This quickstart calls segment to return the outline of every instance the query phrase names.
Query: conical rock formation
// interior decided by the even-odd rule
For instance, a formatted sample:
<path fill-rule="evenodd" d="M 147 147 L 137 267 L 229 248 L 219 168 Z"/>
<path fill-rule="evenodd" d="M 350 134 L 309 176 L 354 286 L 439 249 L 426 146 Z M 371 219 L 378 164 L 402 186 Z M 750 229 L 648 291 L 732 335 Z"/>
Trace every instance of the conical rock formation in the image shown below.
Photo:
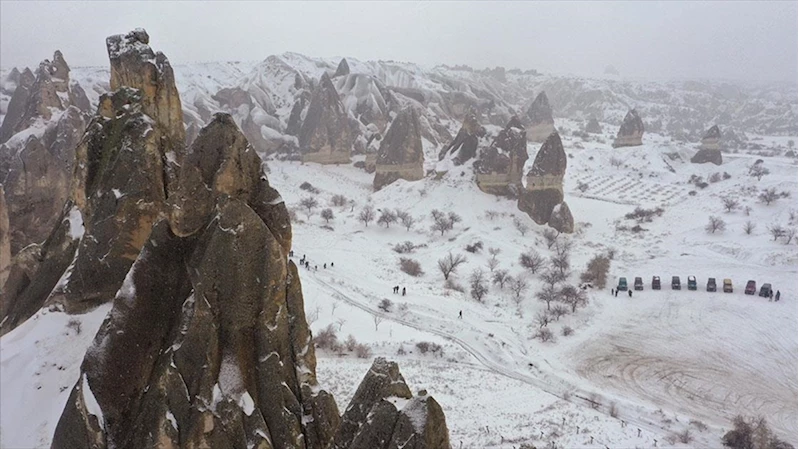
<path fill-rule="evenodd" d="M 563 178 L 565 174 L 567 163 L 567 158 L 560 137 L 557 133 L 552 133 L 546 140 L 537 154 L 533 164 L 526 178 L 526 186 L 519 196 L 518 205 L 519 210 L 526 212 L 535 222 L 542 225 L 548 223 L 556 206 L 563 202 Z"/>
<path fill-rule="evenodd" d="M 481 150 L 479 157 L 475 164 L 475 169 L 478 187 L 484 192 L 499 195 L 518 195 L 522 187 L 523 168 L 528 158 L 526 133 L 520 120 L 515 115 L 497 136 L 489 147 Z"/>
<path fill-rule="evenodd" d="M 477 117 L 474 113 L 469 113 L 465 118 L 458 133 L 451 143 L 442 149 L 439 155 L 439 160 L 443 160 L 446 155 L 456 153 L 453 159 L 454 165 L 459 165 L 474 157 L 475 157 L 480 137 L 485 136 L 486 132 L 485 128 L 478 122 Z"/>
<path fill-rule="evenodd" d="M 375 191 L 399 179 L 414 181 L 424 178 L 424 172 L 423 168 L 424 158 L 419 121 L 419 117 L 413 108 L 408 107 L 400 111 L 392 122 L 385 136 L 380 142 L 375 164 L 375 175 L 373 184 Z"/>
<path fill-rule="evenodd" d="M 554 121 L 552 114 L 552 110 L 547 95 L 543 90 L 537 96 L 529 108 L 526 115 L 527 123 L 527 139 L 533 142 L 543 142 L 553 132 L 555 132 Z"/>
<path fill-rule="evenodd" d="M 601 126 L 596 118 L 592 117 L 587 123 L 584 130 L 588 133 L 598 134 L 602 132 L 602 130 Z"/>
<path fill-rule="evenodd" d="M 344 76 L 350 74 L 350 68 L 347 62 L 346 58 L 342 58 L 334 74 L 334 77 Z"/>
<path fill-rule="evenodd" d="M 721 146 L 721 132 L 718 126 L 714 124 L 706 133 L 702 140 L 698 151 L 691 159 L 691 163 L 712 163 L 716 165 L 721 165 L 722 161 Z"/>
<path fill-rule="evenodd" d="M 637 146 L 642 145 L 642 137 L 644 133 L 644 124 L 642 120 L 635 109 L 631 109 L 626 115 L 620 127 L 613 145 L 614 148 L 622 147 Z"/>
<path fill-rule="evenodd" d="M 319 84 L 314 91 L 304 120 L 299 133 L 299 145 L 303 161 L 330 164 L 349 163 L 351 150 L 353 142 L 347 113 L 339 98 L 338 92 L 327 74 L 323 73 L 321 77 Z"/>

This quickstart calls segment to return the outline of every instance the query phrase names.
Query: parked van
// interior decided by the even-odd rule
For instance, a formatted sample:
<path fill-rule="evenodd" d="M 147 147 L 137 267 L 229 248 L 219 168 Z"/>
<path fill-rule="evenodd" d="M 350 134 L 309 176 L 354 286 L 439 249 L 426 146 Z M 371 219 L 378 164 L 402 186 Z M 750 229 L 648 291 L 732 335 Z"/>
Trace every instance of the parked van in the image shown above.
<path fill-rule="evenodd" d="M 706 289 L 706 291 L 711 292 L 716 292 L 717 290 L 716 283 L 716 279 L 714 278 L 708 278 Z"/>
<path fill-rule="evenodd" d="M 733 287 L 731 279 L 727 279 L 729 278 L 723 280 L 723 292 L 728 293 L 733 293 Z"/>
<path fill-rule="evenodd" d="M 627 281 L 625 277 L 620 277 L 618 283 L 617 290 L 622 291 L 627 291 L 628 289 Z"/>
<path fill-rule="evenodd" d="M 680 290 L 681 288 L 681 282 L 679 276 L 673 276 L 671 282 L 672 290 Z"/>
<path fill-rule="evenodd" d="M 746 285 L 745 290 L 745 294 L 748 295 L 754 295 L 756 292 L 756 282 L 753 280 L 749 280 Z"/>
<path fill-rule="evenodd" d="M 653 290 L 660 290 L 661 288 L 661 281 L 659 276 L 653 276 L 652 279 L 652 283 L 651 285 Z"/>
<path fill-rule="evenodd" d="M 770 283 L 764 283 L 761 287 L 759 294 L 759 296 L 764 297 L 769 297 L 771 292 L 772 288 Z"/>
<path fill-rule="evenodd" d="M 697 282 L 695 276 L 688 276 L 688 280 L 687 285 L 688 290 L 697 290 Z"/>
<path fill-rule="evenodd" d="M 634 290 L 638 291 L 642 291 L 644 287 L 643 284 L 642 278 L 640 277 L 635 277 L 634 282 Z"/>

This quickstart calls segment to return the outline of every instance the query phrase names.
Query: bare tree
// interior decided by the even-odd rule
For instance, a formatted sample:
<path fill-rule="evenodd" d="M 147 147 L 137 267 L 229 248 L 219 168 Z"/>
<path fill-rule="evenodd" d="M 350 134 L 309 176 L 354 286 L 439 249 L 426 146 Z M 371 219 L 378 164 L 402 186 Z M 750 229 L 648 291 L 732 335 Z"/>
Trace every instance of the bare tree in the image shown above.
<path fill-rule="evenodd" d="M 540 328 L 546 327 L 549 323 L 550 322 L 550 318 L 548 314 L 543 312 L 541 312 L 536 315 L 536 321 Z"/>
<path fill-rule="evenodd" d="M 497 259 L 493 258 L 487 262 L 487 266 L 492 274 L 494 273 L 495 269 L 499 266 L 499 262 Z"/>
<path fill-rule="evenodd" d="M 375 325 L 375 330 L 377 331 L 379 326 L 384 320 L 385 319 L 381 316 L 377 315 L 373 315 L 373 321 Z"/>
<path fill-rule="evenodd" d="M 492 258 L 496 259 L 497 255 L 501 253 L 501 249 L 492 247 L 491 246 L 488 250 L 489 254 L 493 257 Z"/>
<path fill-rule="evenodd" d="M 331 302 L 331 315 L 335 315 L 335 312 L 339 304 L 338 302 Z"/>
<path fill-rule="evenodd" d="M 785 239 L 785 245 L 790 244 L 796 235 L 796 230 L 797 229 L 792 226 L 790 226 L 785 229 L 784 235 Z"/>
<path fill-rule="evenodd" d="M 573 245 L 573 241 L 568 239 L 558 239 L 555 245 L 555 248 L 557 255 L 569 254 L 571 252 Z"/>
<path fill-rule="evenodd" d="M 704 229 L 709 233 L 714 233 L 717 231 L 724 231 L 726 227 L 726 223 L 720 218 L 715 216 L 710 216 L 707 224 Z"/>
<path fill-rule="evenodd" d="M 743 210 L 746 216 L 750 216 L 752 209 L 749 205 L 745 206 Z"/>
<path fill-rule="evenodd" d="M 559 321 L 560 317 L 561 317 L 569 313 L 569 309 L 566 306 L 562 305 L 555 305 L 550 311 L 550 313 L 551 317 L 555 319 L 555 321 Z"/>
<path fill-rule="evenodd" d="M 585 272 L 581 274 L 580 278 L 582 282 L 593 283 L 599 288 L 605 288 L 607 280 L 607 275 L 610 265 L 610 259 L 603 255 L 595 255 L 589 262 Z"/>
<path fill-rule="evenodd" d="M 307 214 L 309 218 L 312 214 L 312 209 L 316 208 L 318 205 L 318 201 L 313 197 L 309 196 L 304 198 L 300 201 L 300 205 L 307 209 Z"/>
<path fill-rule="evenodd" d="M 530 228 L 529 227 L 526 223 L 522 222 L 518 217 L 514 217 L 513 222 L 513 224 L 516 230 L 523 236 L 528 232 Z"/>
<path fill-rule="evenodd" d="M 620 159 L 615 157 L 611 157 L 610 161 L 610 165 L 615 168 L 618 168 L 622 166 L 623 164 L 623 160 Z"/>
<path fill-rule="evenodd" d="M 504 289 L 505 284 L 513 278 L 509 275 L 508 270 L 502 269 L 494 270 L 493 274 L 492 281 L 495 285 L 499 285 L 500 289 Z"/>
<path fill-rule="evenodd" d="M 784 236 L 785 234 L 785 230 L 782 226 L 777 224 L 772 224 L 768 229 L 769 233 L 773 236 L 773 241 L 775 241 L 779 238 Z"/>
<path fill-rule="evenodd" d="M 530 250 L 530 251 L 526 253 L 522 253 L 519 258 L 519 261 L 522 266 L 528 270 L 533 274 L 543 267 L 545 260 L 539 253 L 534 250 Z"/>
<path fill-rule="evenodd" d="M 410 231 L 410 230 L 414 225 L 416 223 L 416 219 L 406 211 L 398 210 L 397 209 L 396 214 L 402 224 L 406 229 L 406 231 Z"/>
<path fill-rule="evenodd" d="M 381 211 L 381 215 L 378 219 L 378 224 L 384 224 L 388 228 L 391 223 L 395 223 L 397 220 L 397 216 L 390 210 L 386 209 Z"/>
<path fill-rule="evenodd" d="M 370 222 L 374 220 L 375 214 L 374 208 L 370 205 L 366 205 L 361 211 L 359 215 L 359 220 L 363 222 L 367 228 Z"/>
<path fill-rule="evenodd" d="M 514 294 L 517 299 L 521 297 L 522 293 L 527 290 L 528 286 L 527 281 L 520 275 L 510 279 L 508 282 L 511 290 Z"/>
<path fill-rule="evenodd" d="M 557 240 L 558 236 L 559 236 L 559 232 L 552 228 L 546 228 L 542 234 L 544 238 L 548 248 L 550 250 Z"/>
<path fill-rule="evenodd" d="M 554 290 L 555 286 L 561 282 L 565 280 L 564 275 L 559 271 L 555 269 L 548 269 L 541 274 L 541 278 L 546 284 L 546 285 Z"/>
<path fill-rule="evenodd" d="M 328 222 L 335 217 L 334 216 L 332 209 L 328 208 L 321 210 L 321 217 L 326 220 L 326 223 L 330 223 Z"/>
<path fill-rule="evenodd" d="M 586 292 L 571 285 L 567 285 L 562 288 L 559 296 L 559 300 L 567 305 L 571 308 L 572 313 L 576 312 L 576 309 L 586 305 L 588 301 Z"/>
<path fill-rule="evenodd" d="M 462 254 L 454 255 L 450 251 L 447 256 L 443 258 L 438 260 L 438 266 L 440 270 L 444 276 L 445 280 L 448 280 L 450 275 L 455 272 L 458 266 L 466 262 L 466 258 Z"/>
<path fill-rule="evenodd" d="M 331 201 L 332 205 L 338 207 L 342 207 L 346 205 L 348 200 L 347 200 L 346 196 L 339 194 L 337 194 L 332 196 Z"/>
<path fill-rule="evenodd" d="M 552 331 L 548 328 L 540 328 L 533 336 L 533 338 L 539 339 L 542 343 L 547 342 L 554 341 L 554 335 Z"/>
<path fill-rule="evenodd" d="M 770 174 L 770 170 L 763 166 L 762 162 L 756 163 L 749 167 L 749 175 L 757 178 L 759 182 L 763 176 Z"/>
<path fill-rule="evenodd" d="M 336 320 L 336 322 L 338 325 L 339 330 L 340 332 L 343 326 L 346 322 L 346 319 L 344 318 L 340 318 Z"/>
<path fill-rule="evenodd" d="M 758 196 L 758 200 L 768 205 L 775 201 L 780 197 L 775 188 L 767 188 L 762 191 Z"/>
<path fill-rule="evenodd" d="M 557 254 L 551 258 L 551 263 L 553 268 L 559 271 L 564 278 L 567 274 L 570 267 L 570 258 L 569 253 L 563 253 L 561 254 Z"/>
<path fill-rule="evenodd" d="M 559 296 L 559 292 L 552 286 L 547 285 L 540 291 L 536 294 L 536 298 L 540 301 L 547 303 L 547 310 L 550 310 L 551 301 L 552 302 L 557 300 Z"/>
<path fill-rule="evenodd" d="M 749 220 L 744 224 L 743 228 L 744 232 L 748 235 L 751 235 L 755 228 L 756 228 L 756 224 L 750 220 Z"/>
<path fill-rule="evenodd" d="M 486 280 L 484 272 L 478 268 L 473 271 L 470 277 L 470 293 L 473 299 L 477 300 L 478 302 L 482 302 L 483 298 L 488 291 L 488 287 L 486 285 Z"/>
<path fill-rule="evenodd" d="M 723 204 L 724 208 L 728 213 L 738 208 L 740 203 L 737 199 L 731 197 L 727 197 L 722 199 Z"/>

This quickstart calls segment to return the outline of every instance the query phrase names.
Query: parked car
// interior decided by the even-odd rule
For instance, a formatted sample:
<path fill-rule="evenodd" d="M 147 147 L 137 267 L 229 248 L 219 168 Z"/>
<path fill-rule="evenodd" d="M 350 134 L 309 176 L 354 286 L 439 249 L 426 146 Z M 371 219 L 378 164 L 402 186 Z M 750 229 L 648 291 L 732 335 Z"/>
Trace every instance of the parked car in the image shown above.
<path fill-rule="evenodd" d="M 620 277 L 618 281 L 618 283 L 617 290 L 622 291 L 627 291 L 628 289 L 627 281 L 625 277 Z"/>
<path fill-rule="evenodd" d="M 769 297 L 771 292 L 772 288 L 770 283 L 764 283 L 761 287 L 759 294 L 759 296 L 764 297 Z"/>
<path fill-rule="evenodd" d="M 711 292 L 715 292 L 717 291 L 716 280 L 715 278 L 708 278 L 707 284 L 706 291 Z"/>
<path fill-rule="evenodd" d="M 673 290 L 680 290 L 681 288 L 681 282 L 679 276 L 673 276 L 672 278 L 671 285 Z"/>
<path fill-rule="evenodd" d="M 748 295 L 754 295 L 756 292 L 756 282 L 753 280 L 749 280 L 746 285 L 745 290 L 745 294 Z"/>
<path fill-rule="evenodd" d="M 634 290 L 638 291 L 643 290 L 644 286 L 643 287 L 643 282 L 641 277 L 635 277 L 634 282 Z"/>
<path fill-rule="evenodd" d="M 733 287 L 731 279 L 727 279 L 729 278 L 723 280 L 723 292 L 728 293 L 733 293 Z"/>
<path fill-rule="evenodd" d="M 697 290 L 697 282 L 695 276 L 688 276 L 687 281 L 687 286 L 688 290 Z"/>
<path fill-rule="evenodd" d="M 661 288 L 661 281 L 659 276 L 653 276 L 652 279 L 652 289 L 655 290 L 660 290 Z"/>

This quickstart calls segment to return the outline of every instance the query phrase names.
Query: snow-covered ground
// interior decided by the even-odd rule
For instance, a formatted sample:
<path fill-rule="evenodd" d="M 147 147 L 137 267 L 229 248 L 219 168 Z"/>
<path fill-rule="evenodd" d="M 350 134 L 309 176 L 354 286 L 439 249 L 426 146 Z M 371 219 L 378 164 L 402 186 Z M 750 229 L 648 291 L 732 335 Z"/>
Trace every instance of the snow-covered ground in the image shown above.
<path fill-rule="evenodd" d="M 479 267 L 488 274 L 489 248 L 498 248 L 499 269 L 507 269 L 513 276 L 524 275 L 518 256 L 529 249 L 551 256 L 542 236 L 543 230 L 516 208 L 516 202 L 479 192 L 469 166 L 455 167 L 440 179 L 431 176 L 416 182 L 400 181 L 372 193 L 372 176 L 351 166 L 329 166 L 269 161 L 270 181 L 298 216 L 293 227 L 294 261 L 306 254 L 312 269 L 300 269 L 308 319 L 315 334 L 332 324 L 342 342 L 349 335 L 372 347 L 372 355 L 395 359 L 412 389 L 427 389 L 444 407 L 454 448 L 514 448 L 527 441 L 541 447 L 553 441 L 558 447 L 653 447 L 717 447 L 732 415 L 764 415 L 780 437 L 797 444 L 797 246 L 772 239 L 766 228 L 773 224 L 788 226 L 797 203 L 797 166 L 794 158 L 762 158 L 771 173 L 759 181 L 746 175 L 754 156 L 725 154 L 722 166 L 689 164 L 695 147 L 675 145 L 661 136 L 647 134 L 642 147 L 611 150 L 609 143 L 585 142 L 569 135 L 577 123 L 557 121 L 569 156 L 565 190 L 578 232 L 559 238 L 573 240 L 571 283 L 576 284 L 590 257 L 614 249 L 609 285 L 619 276 L 644 278 L 645 291 L 613 297 L 608 289 L 589 292 L 589 305 L 549 325 L 557 339 L 545 344 L 531 337 L 538 327 L 534 318 L 547 307 L 534 298 L 543 285 L 538 275 L 525 275 L 530 285 L 518 307 L 509 290 L 493 285 L 481 303 L 468 296 L 469 273 Z M 1 447 L 46 447 L 66 397 L 77 376 L 82 354 L 108 307 L 80 317 L 84 327 L 80 335 L 70 334 L 67 315 L 46 312 L 0 339 L 3 396 L 0 435 Z M 323 387 L 333 392 L 343 411 L 372 360 L 318 349 L 318 376 Z M 364 226 L 357 216 L 364 205 L 408 211 L 418 222 L 409 232 L 401 224 Z M 450 251 L 468 258 L 451 277 L 466 293 L 446 288 L 436 262 Z M 459 213 L 463 220 L 443 236 L 430 229 L 430 210 Z M 742 293 L 748 279 L 770 283 L 782 293 L 779 303 Z M 636 223 L 623 217 L 637 206 L 665 209 L 638 233 L 627 230 Z M 735 293 L 708 293 L 703 290 L 708 277 L 733 279 Z M 758 202 L 756 191 L 772 186 L 791 195 L 768 206 Z M 672 275 L 698 277 L 699 291 L 668 289 Z M 398 270 L 400 256 L 417 260 L 425 274 L 415 278 Z M 700 189 L 687 181 L 693 174 L 708 179 L 716 172 L 731 176 Z M 711 214 L 726 220 L 726 230 L 710 234 L 703 230 Z M 670 435 L 690 429 L 693 442 L 669 444 Z M 419 341 L 443 345 L 443 354 L 420 353 Z M 737 197 L 742 206 L 728 214 L 721 206 L 723 197 Z M 299 202 L 311 194 L 321 204 L 308 215 Z M 410 254 L 397 254 L 392 247 L 407 240 L 418 247 Z M 355 201 L 340 208 L 328 205 L 334 193 Z M 653 291 L 648 286 L 653 274 L 661 277 L 665 290 Z M 532 229 L 523 236 L 513 225 L 516 216 Z M 326 224 L 319 211 L 330 206 L 336 216 Z M 751 236 L 741 229 L 748 219 L 758 224 Z M 464 246 L 480 241 L 483 250 L 469 254 Z M 320 193 L 312 194 L 299 186 L 309 181 Z M 407 288 L 407 296 L 391 293 L 395 284 Z M 565 325 L 574 328 L 573 336 L 560 335 Z M 387 312 L 379 307 L 384 298 L 392 302 Z M 539 146 L 530 144 L 530 164 Z"/>

